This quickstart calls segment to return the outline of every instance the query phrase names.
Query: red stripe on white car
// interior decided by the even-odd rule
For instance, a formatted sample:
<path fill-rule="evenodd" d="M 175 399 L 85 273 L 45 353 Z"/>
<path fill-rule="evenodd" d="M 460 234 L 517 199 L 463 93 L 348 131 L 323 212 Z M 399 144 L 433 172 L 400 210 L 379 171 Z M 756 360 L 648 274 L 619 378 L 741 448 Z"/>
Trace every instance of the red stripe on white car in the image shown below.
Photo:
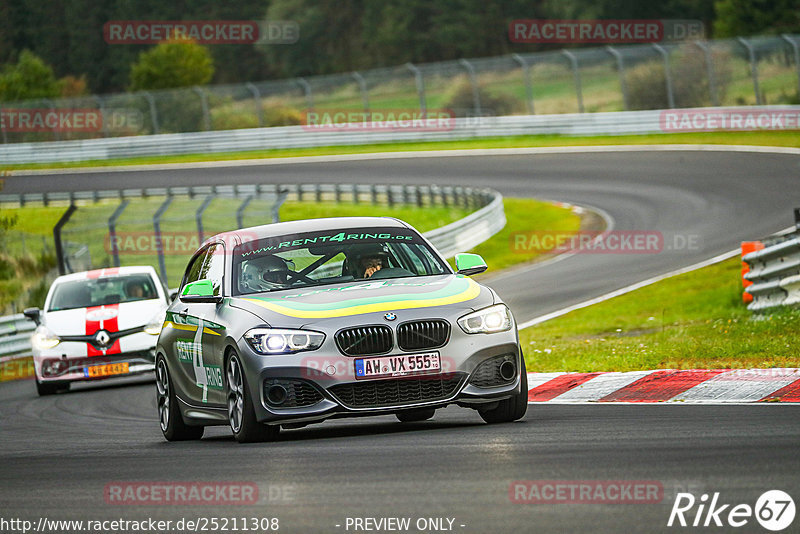
<path fill-rule="evenodd" d="M 102 276 L 111 276 L 119 274 L 119 268 L 108 268 L 92 270 L 86 272 L 86 277 L 89 279 L 94 279 L 98 278 Z"/>
<path fill-rule="evenodd" d="M 86 308 L 85 331 L 85 335 L 93 335 L 99 330 L 105 330 L 110 333 L 119 332 L 118 324 L 119 304 L 104 305 Z M 100 356 L 110 354 L 119 354 L 121 351 L 120 344 L 120 340 L 116 339 L 112 345 L 105 349 L 97 349 L 91 343 L 87 343 L 87 356 Z"/>
<path fill-rule="evenodd" d="M 528 381 L 531 385 L 528 397 L 529 403 L 550 402 L 558 403 L 609 402 L 653 403 L 658 402 L 708 403 L 757 402 L 776 402 L 791 403 L 800 402 L 800 369 L 792 368 L 774 369 L 726 370 L 659 370 L 655 371 L 576 373 L 528 373 Z"/>

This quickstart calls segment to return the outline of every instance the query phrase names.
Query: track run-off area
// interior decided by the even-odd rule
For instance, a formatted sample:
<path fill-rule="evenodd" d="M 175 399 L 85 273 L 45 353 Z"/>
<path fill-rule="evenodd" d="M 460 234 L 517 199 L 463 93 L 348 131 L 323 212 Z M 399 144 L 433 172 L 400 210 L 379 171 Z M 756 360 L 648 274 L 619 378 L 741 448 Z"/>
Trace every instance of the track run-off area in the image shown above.
<path fill-rule="evenodd" d="M 201 442 L 167 443 L 159 433 L 153 381 L 140 378 L 99 385 L 76 385 L 70 393 L 39 399 L 30 379 L 0 384 L 0 517 L 26 519 L 123 519 L 279 518 L 280 532 L 356 532 L 352 518 L 411 518 L 410 532 L 615 532 L 732 531 L 733 527 L 692 527 L 698 505 L 685 514 L 689 527 L 667 526 L 678 492 L 718 497 L 717 507 L 743 505 L 753 507 L 765 491 L 778 489 L 800 499 L 800 409 L 797 405 L 772 403 L 718 405 L 687 402 L 621 404 L 617 402 L 531 403 L 524 421 L 488 426 L 471 410 L 447 408 L 425 423 L 401 424 L 392 416 L 331 421 L 282 433 L 277 443 L 237 445 L 226 428 L 210 428 Z M 510 306 L 520 324 L 733 251 L 743 241 L 760 238 L 790 226 L 800 172 L 800 150 L 739 147 L 584 147 L 572 149 L 507 149 L 434 153 L 397 153 L 168 166 L 20 173 L 5 177 L 4 193 L 200 185 L 271 183 L 368 183 L 490 186 L 507 196 L 553 199 L 604 212 L 614 230 L 662 232 L 666 247 L 658 254 L 575 254 L 497 274 L 485 280 Z M 114 484 L 216 482 L 222 481 L 256 487 L 256 497 L 245 504 L 120 504 L 108 495 Z M 655 483 L 661 489 L 657 499 L 626 503 L 556 499 L 547 503 L 520 502 L 514 491 L 521 481 L 603 481 Z M 691 247 L 671 247 L 667 236 L 694 236 Z M 736 532 L 765 532 L 754 516 Z M 418 531 L 416 520 L 441 518 Z"/>

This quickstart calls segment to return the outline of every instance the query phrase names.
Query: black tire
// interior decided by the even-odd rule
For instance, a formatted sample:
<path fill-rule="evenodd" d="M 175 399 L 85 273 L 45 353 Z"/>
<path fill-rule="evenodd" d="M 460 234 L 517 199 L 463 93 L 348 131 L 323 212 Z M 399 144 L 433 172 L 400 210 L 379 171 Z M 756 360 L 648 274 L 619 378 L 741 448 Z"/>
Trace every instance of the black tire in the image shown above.
<path fill-rule="evenodd" d="M 165 438 L 169 441 L 176 441 L 197 440 L 201 438 L 204 432 L 204 426 L 190 426 L 185 423 L 179 408 L 175 392 L 165 359 L 159 355 L 156 365 L 156 395 L 160 427 Z"/>
<path fill-rule="evenodd" d="M 280 431 L 280 425 L 266 425 L 257 421 L 251 395 L 244 376 L 239 358 L 236 354 L 232 354 L 227 361 L 225 377 L 227 397 L 228 417 L 230 428 L 237 442 L 244 443 L 271 441 L 276 439 Z"/>
<path fill-rule="evenodd" d="M 424 421 L 430 419 L 435 415 L 435 408 L 417 408 L 419 409 L 406 410 L 395 414 L 397 418 L 400 422 L 415 422 Z"/>
<path fill-rule="evenodd" d="M 520 354 L 521 366 L 521 392 L 508 399 L 503 400 L 499 402 L 497 407 L 493 409 L 485 411 L 479 411 L 480 415 L 486 423 L 492 424 L 516 421 L 524 417 L 527 410 L 528 400 L 527 374 L 524 357 Z"/>
<path fill-rule="evenodd" d="M 69 382 L 40 382 L 36 377 L 36 389 L 39 396 L 46 396 L 56 394 L 56 393 L 69 390 L 70 386 Z"/>

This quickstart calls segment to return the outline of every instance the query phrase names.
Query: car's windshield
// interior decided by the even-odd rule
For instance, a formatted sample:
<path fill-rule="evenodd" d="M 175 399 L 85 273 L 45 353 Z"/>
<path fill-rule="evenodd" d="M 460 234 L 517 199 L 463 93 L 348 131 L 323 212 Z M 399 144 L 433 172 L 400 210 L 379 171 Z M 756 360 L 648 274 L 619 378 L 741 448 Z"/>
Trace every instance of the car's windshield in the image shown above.
<path fill-rule="evenodd" d="M 159 298 L 153 279 L 148 274 L 132 274 L 81 280 L 65 281 L 55 286 L 49 306 L 48 311 L 55 311 L 96 306 L 155 299 Z"/>
<path fill-rule="evenodd" d="M 251 241 L 238 246 L 234 252 L 233 272 L 233 294 L 246 294 L 339 283 L 351 281 L 437 275 L 451 272 L 448 266 L 432 251 L 427 243 L 414 231 L 403 228 L 355 228 L 344 230 L 335 230 L 286 235 Z"/>

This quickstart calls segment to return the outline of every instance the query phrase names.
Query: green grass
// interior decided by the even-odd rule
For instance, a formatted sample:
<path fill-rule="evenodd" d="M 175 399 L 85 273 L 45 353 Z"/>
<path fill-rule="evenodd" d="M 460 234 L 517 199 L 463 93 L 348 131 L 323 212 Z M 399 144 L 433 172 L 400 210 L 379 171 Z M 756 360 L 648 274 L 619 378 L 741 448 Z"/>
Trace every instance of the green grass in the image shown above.
<path fill-rule="evenodd" d="M 596 371 L 624 371 L 658 369 L 800 367 L 797 348 L 800 343 L 800 310 L 784 310 L 765 317 L 755 316 L 745 308 L 741 296 L 741 262 L 737 257 L 711 266 L 667 279 L 649 286 L 526 329 L 519 332 L 529 372 L 567 371 L 587 372 Z"/>
<path fill-rule="evenodd" d="M 5 165 L 0 166 L 0 173 L 11 174 L 13 170 L 57 168 L 104 167 L 133 165 L 179 163 L 295 157 L 386 152 L 499 148 L 582 146 L 613 145 L 690 144 L 752 145 L 767 146 L 800 147 L 800 138 L 795 131 L 757 131 L 749 132 L 676 133 L 641 135 L 573 137 L 556 135 L 522 136 L 454 141 L 374 144 L 353 146 L 340 146 L 252 151 L 206 154 L 194 154 L 174 156 L 152 156 L 148 157 L 61 163 Z"/>

